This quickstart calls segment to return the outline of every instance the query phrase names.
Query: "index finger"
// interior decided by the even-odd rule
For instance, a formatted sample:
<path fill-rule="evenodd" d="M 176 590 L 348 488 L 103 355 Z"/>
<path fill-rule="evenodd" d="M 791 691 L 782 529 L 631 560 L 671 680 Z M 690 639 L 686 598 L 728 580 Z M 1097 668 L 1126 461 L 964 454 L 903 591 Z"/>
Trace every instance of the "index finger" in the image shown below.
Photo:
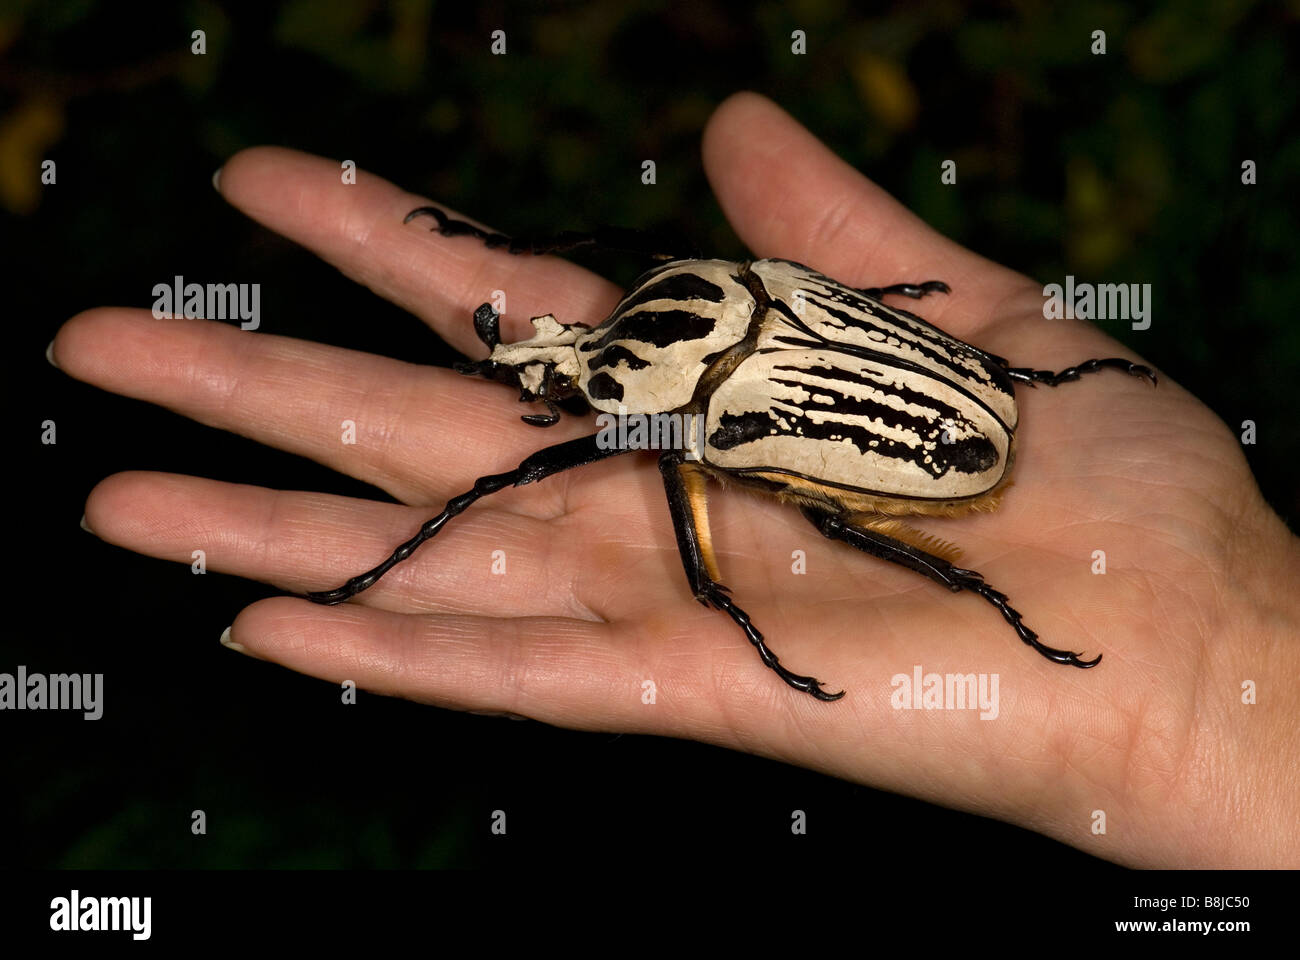
<path fill-rule="evenodd" d="M 472 357 L 483 353 L 470 321 L 475 307 L 493 299 L 497 290 L 505 292 L 507 308 L 501 317 L 506 340 L 525 339 L 533 334 L 527 318 L 552 313 L 564 324 L 579 321 L 594 325 L 617 301 L 619 292 L 615 286 L 579 266 L 554 257 L 516 256 L 487 248 L 471 238 L 447 238 L 429 231 L 427 219 L 403 223 L 409 211 L 430 202 L 373 175 L 358 170 L 355 183 L 343 183 L 338 162 L 278 147 L 254 147 L 232 156 L 218 173 L 217 186 L 224 198 L 250 217 L 316 253 L 351 278 L 421 318 L 451 345 Z"/>

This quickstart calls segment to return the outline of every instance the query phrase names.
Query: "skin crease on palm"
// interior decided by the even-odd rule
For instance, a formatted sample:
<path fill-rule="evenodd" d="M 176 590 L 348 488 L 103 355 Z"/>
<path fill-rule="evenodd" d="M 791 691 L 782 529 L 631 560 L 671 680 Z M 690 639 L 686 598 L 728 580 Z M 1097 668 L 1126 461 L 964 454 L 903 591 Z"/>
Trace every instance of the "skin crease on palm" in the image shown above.
<path fill-rule="evenodd" d="M 1234 436 L 1214 414 L 1162 372 L 1159 387 L 1109 370 L 1057 388 L 1021 388 L 1016 481 L 996 513 L 915 524 L 964 548 L 961 560 L 1006 594 L 1047 644 L 1105 658 L 1090 671 L 1050 663 L 1024 645 L 989 604 L 821 537 L 793 507 L 714 484 L 709 504 L 722 577 L 786 665 L 848 695 L 824 704 L 781 683 L 725 614 L 697 604 L 685 582 L 653 453 L 631 453 L 485 498 L 353 603 L 329 608 L 286 596 L 251 604 L 231 624 L 234 649 L 325 679 L 445 707 L 522 715 L 568 727 L 697 738 L 1023 825 L 1105 858 L 1137 866 L 1300 866 L 1299 618 L 1291 595 L 1300 578 L 1298 542 L 1264 503 Z M 451 372 L 198 320 L 154 320 L 147 309 L 101 308 L 77 315 L 57 333 L 52 357 L 68 375 L 319 461 L 384 489 L 409 507 L 137 471 L 99 482 L 86 501 L 86 524 L 108 543 L 186 564 L 199 543 L 213 568 L 297 591 L 328 589 L 374 564 L 477 477 L 510 469 L 539 447 L 595 432 L 593 419 L 567 417 L 546 432 L 522 423 L 512 390 Z M 720 106 L 704 132 L 703 163 L 723 210 L 753 255 L 793 258 L 853 286 L 944 279 L 954 292 L 909 305 L 939 327 L 1022 366 L 1059 369 L 1090 357 L 1137 356 L 1083 322 L 1042 319 L 1042 286 L 940 237 L 766 99 L 740 93 Z M 469 317 L 495 288 L 508 292 L 504 340 L 530 336 L 529 317 L 552 312 L 563 322 L 600 323 L 621 295 L 611 283 L 556 257 L 515 257 L 402 220 L 426 200 L 366 174 L 344 187 L 337 162 L 277 148 L 251 148 L 228 160 L 218 190 L 236 209 L 302 245 L 414 315 L 466 356 L 483 357 Z M 920 664 L 926 672 L 999 674 L 1000 716 L 989 722 L 970 710 L 895 711 L 889 678 Z M 506 551 L 508 576 L 488 576 L 492 551 Z M 355 420 L 359 442 L 341 444 L 339 423 Z M 792 574 L 791 551 L 806 551 L 807 576 Z M 1092 574 L 1093 550 L 1106 551 L 1107 575 Z M 1092 834 L 1094 810 L 1106 811 L 1106 835 Z M 1244 681 L 1256 683 L 1258 703 L 1242 704 Z M 658 688 L 654 706 L 641 702 L 644 680 Z"/>

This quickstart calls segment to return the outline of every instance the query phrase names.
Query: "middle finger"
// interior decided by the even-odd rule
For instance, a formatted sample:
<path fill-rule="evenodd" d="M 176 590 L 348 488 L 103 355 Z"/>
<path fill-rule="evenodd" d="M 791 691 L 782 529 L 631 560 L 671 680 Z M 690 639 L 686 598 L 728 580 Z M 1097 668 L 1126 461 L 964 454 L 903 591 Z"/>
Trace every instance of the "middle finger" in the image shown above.
<path fill-rule="evenodd" d="M 304 456 L 379 487 L 405 503 L 428 502 L 459 492 L 477 476 L 509 469 L 538 448 L 592 432 L 590 424 L 571 417 L 545 432 L 522 423 L 509 391 L 496 384 L 464 377 L 454 372 L 280 336 L 248 333 L 221 323 L 183 318 L 157 320 L 141 309 L 105 308 L 83 312 L 63 326 L 52 345 L 55 362 L 69 375 L 114 392 L 155 403 L 202 422 Z"/>

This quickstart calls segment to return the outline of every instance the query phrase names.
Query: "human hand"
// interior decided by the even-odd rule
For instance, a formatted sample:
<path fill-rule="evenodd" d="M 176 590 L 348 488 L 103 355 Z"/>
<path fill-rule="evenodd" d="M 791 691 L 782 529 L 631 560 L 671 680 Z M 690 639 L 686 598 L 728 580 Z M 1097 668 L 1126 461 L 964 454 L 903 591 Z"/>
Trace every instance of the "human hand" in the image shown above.
<path fill-rule="evenodd" d="M 726 615 L 697 605 L 683 577 L 658 471 L 647 453 L 608 460 L 483 500 L 352 604 L 327 609 L 290 596 L 253 603 L 232 624 L 231 641 L 249 654 L 318 676 L 442 706 L 520 714 L 564 726 L 694 737 L 1025 825 L 1101 856 L 1137 865 L 1297 865 L 1296 723 L 1298 666 L 1296 609 L 1284 599 L 1300 573 L 1297 543 L 1263 501 L 1233 436 L 1207 408 L 1164 376 L 1159 388 L 1104 372 L 1058 390 L 1021 388 L 1016 482 L 997 513 L 916 524 L 965 548 L 963 561 L 1008 595 L 1046 644 L 1106 657 L 1090 672 L 1049 663 L 1027 648 L 989 605 L 820 537 L 792 507 L 715 488 L 710 515 L 723 579 L 787 666 L 848 695 L 828 705 L 782 685 Z M 409 507 L 148 473 L 119 473 L 95 487 L 85 511 L 95 534 L 141 553 L 188 562 L 195 539 L 211 544 L 209 566 L 297 591 L 327 589 L 380 560 L 476 477 L 508 470 L 541 446 L 593 433 L 591 420 L 568 418 L 544 433 L 521 423 L 510 391 L 445 371 L 196 320 L 154 320 L 146 310 L 102 309 L 78 315 L 58 333 L 53 356 L 69 375 L 318 460 L 383 488 Z M 1042 319 L 1042 286 L 942 239 L 761 97 L 739 95 L 720 107 L 705 134 L 705 165 L 723 208 L 754 255 L 791 258 L 858 286 L 938 278 L 954 291 L 915 308 L 932 323 L 1017 365 L 1052 368 L 1126 351 L 1086 323 Z M 468 317 L 494 288 L 509 292 L 504 339 L 529 337 L 528 317 L 552 312 L 563 322 L 600 323 L 621 291 L 567 261 L 512 256 L 402 222 L 423 200 L 370 176 L 342 187 L 335 162 L 264 147 L 238 154 L 222 169 L 220 191 L 231 203 L 422 318 L 456 349 L 481 355 Z M 971 711 L 894 711 L 889 679 L 919 663 L 926 673 L 999 674 L 1000 716 L 986 722 Z M 355 420 L 359 442 L 340 444 L 338 423 Z M 790 573 L 791 550 L 805 551 L 807 576 Z M 1244 680 L 1260 685 L 1259 704 L 1241 704 Z M 1108 834 L 1090 833 L 1095 809 L 1107 811 Z M 506 576 L 488 573 L 494 550 L 507 556 Z M 1106 551 L 1108 573 L 1092 575 L 1092 552 Z M 658 690 L 653 706 L 641 701 L 644 680 Z"/>

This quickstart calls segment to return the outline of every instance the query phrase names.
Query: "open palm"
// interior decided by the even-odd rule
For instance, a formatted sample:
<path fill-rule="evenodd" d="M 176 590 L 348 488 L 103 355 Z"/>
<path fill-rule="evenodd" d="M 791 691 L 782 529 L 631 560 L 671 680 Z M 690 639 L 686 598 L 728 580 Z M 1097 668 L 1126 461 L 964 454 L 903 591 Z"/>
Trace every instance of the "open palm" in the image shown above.
<path fill-rule="evenodd" d="M 1207 786 L 1252 736 L 1229 711 L 1240 680 L 1265 670 L 1248 655 L 1235 605 L 1258 595 L 1259 538 L 1275 543 L 1285 570 L 1297 567 L 1295 546 L 1263 503 L 1232 435 L 1211 412 L 1165 376 L 1156 390 L 1140 379 L 1106 371 L 1057 388 L 1021 389 L 1016 482 L 996 514 L 916 523 L 965 549 L 961 561 L 1006 594 L 1046 644 L 1104 658 L 1092 671 L 1052 664 L 1024 645 L 989 604 L 822 538 L 793 507 L 714 487 L 711 520 L 722 578 L 786 665 L 848 695 L 823 704 L 780 683 L 727 616 L 694 601 L 683 574 L 653 454 L 621 456 L 484 499 L 353 603 L 327 609 L 293 597 L 268 599 L 243 610 L 230 630 L 235 648 L 316 676 L 444 706 L 519 714 L 566 726 L 653 732 L 703 739 L 1024 824 L 1104 856 L 1136 863 L 1237 863 L 1233 837 L 1190 840 L 1200 825 L 1251 802 Z M 86 503 L 87 523 L 98 536 L 143 553 L 187 561 L 195 542 L 206 543 L 211 566 L 298 592 L 326 589 L 375 564 L 478 476 L 507 471 L 540 447 L 595 432 L 591 418 L 566 418 L 547 431 L 524 425 L 510 390 L 445 371 L 195 320 L 154 320 L 146 310 L 100 309 L 77 316 L 58 333 L 53 357 L 70 375 L 314 459 L 385 489 L 408 507 L 149 473 L 118 474 L 100 483 Z M 1125 350 L 1084 322 L 1043 320 L 1042 286 L 946 241 L 841 161 L 767 100 L 745 93 L 721 106 L 704 136 L 705 167 L 734 228 L 756 255 L 791 258 L 856 287 L 940 278 L 954 290 L 914 308 L 947 331 L 1022 366 L 1056 369 Z M 222 168 L 219 190 L 232 204 L 419 316 L 458 350 L 483 355 L 468 318 L 497 288 L 508 293 L 503 339 L 528 337 L 527 317 L 551 312 L 562 322 L 600 323 L 621 293 L 601 278 L 557 258 L 515 257 L 402 220 L 425 201 L 369 175 L 343 186 L 337 163 L 275 148 L 243 151 Z M 924 673 L 998 674 L 1001 704 L 994 720 L 969 710 L 895 710 L 891 677 Z M 1091 832 L 1093 810 L 1105 810 L 1112 825 L 1104 837 Z M 342 421 L 356 422 L 357 443 L 340 442 Z"/>

